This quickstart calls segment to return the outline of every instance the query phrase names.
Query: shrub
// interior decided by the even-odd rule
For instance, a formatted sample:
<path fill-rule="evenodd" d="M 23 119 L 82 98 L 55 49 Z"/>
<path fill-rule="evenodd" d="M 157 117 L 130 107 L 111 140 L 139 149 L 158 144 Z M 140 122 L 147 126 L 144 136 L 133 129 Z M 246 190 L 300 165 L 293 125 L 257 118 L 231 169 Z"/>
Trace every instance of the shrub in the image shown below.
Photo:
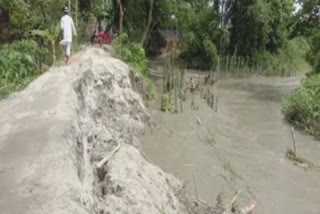
<path fill-rule="evenodd" d="M 299 72 L 305 72 L 310 70 L 310 65 L 306 61 L 306 56 L 310 48 L 308 44 L 306 39 L 302 37 L 297 37 L 287 42 L 284 46 L 278 53 L 274 54 L 266 51 L 255 54 L 251 60 L 251 66 L 259 65 L 263 71 L 262 75 L 271 76 L 289 76 L 295 74 Z"/>
<path fill-rule="evenodd" d="M 31 40 L 24 40 L 8 45 L 4 46 L 2 50 L 0 50 L 0 86 L 1 84 L 0 93 L 0 98 L 15 90 L 20 88 L 22 83 L 24 85 L 26 81 L 31 79 L 37 75 L 41 69 L 43 62 L 48 54 L 48 52 L 38 46 L 37 43 Z"/>
<path fill-rule="evenodd" d="M 297 127 L 305 131 L 310 134 L 314 135 L 318 138 L 320 138 L 320 75 L 314 75 L 306 80 L 301 87 L 294 91 L 290 97 L 285 102 L 282 110 L 287 120 L 292 123 Z"/>
<path fill-rule="evenodd" d="M 146 93 L 152 98 L 155 96 L 156 90 L 154 85 L 150 78 L 150 75 L 148 69 L 148 61 L 146 57 L 145 51 L 141 45 L 142 44 L 130 42 L 128 38 L 127 34 L 123 34 L 122 37 L 122 43 L 121 48 L 119 42 L 119 37 L 116 38 L 114 42 L 115 57 L 117 57 L 129 64 L 133 72 L 136 73 L 140 74 L 143 78 L 144 84 L 146 87 L 147 92 L 146 90 L 142 93 Z"/>

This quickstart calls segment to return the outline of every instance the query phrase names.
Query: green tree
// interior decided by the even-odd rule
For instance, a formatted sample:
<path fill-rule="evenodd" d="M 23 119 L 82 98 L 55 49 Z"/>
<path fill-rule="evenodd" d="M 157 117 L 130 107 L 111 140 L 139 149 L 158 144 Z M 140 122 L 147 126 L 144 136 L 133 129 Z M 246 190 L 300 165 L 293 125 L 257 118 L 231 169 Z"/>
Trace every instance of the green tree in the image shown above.
<path fill-rule="evenodd" d="M 266 1 L 260 0 L 230 0 L 229 4 L 229 8 L 230 30 L 230 49 L 231 53 L 241 56 L 251 56 L 256 53 L 264 51 L 269 41 L 269 37 L 268 36 L 271 30 L 270 24 L 271 20 L 270 13 L 270 5 Z"/>
<path fill-rule="evenodd" d="M 287 41 L 290 33 L 290 21 L 291 21 L 293 17 L 294 5 L 295 0 L 273 0 L 271 1 L 270 2 L 270 15 L 271 19 L 269 24 L 270 24 L 269 42 L 268 42 L 267 46 L 267 50 L 271 52 L 272 53 L 278 53 L 283 47 Z"/>

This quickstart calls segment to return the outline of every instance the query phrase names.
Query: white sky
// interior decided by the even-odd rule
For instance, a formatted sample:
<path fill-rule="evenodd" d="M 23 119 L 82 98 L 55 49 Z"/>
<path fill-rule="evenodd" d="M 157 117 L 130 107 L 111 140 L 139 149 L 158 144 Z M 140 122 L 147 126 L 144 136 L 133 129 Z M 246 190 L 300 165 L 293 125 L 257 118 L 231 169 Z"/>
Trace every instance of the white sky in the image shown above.
<path fill-rule="evenodd" d="M 302 7 L 301 4 L 295 3 L 295 13 L 299 11 Z"/>

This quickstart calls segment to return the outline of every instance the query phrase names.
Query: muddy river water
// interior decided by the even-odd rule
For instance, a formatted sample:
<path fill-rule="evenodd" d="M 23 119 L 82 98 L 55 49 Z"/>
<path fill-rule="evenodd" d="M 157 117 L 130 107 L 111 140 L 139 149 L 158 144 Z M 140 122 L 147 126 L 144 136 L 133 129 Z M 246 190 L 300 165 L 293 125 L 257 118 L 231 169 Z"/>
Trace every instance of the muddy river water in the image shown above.
<path fill-rule="evenodd" d="M 211 203 L 215 203 L 216 198 L 220 191 L 224 193 L 226 201 L 230 201 L 236 192 L 240 190 L 239 203 L 244 205 L 253 200 L 259 202 L 254 213 L 291 214 L 320 214 L 320 171 L 315 169 L 306 169 L 296 166 L 290 161 L 285 158 L 286 151 L 292 144 L 291 128 L 283 119 L 281 108 L 283 97 L 287 95 L 299 85 L 301 78 L 294 77 L 292 78 L 270 78 L 243 80 L 233 80 L 221 81 L 214 90 L 219 99 L 217 112 L 208 107 L 205 101 L 201 99 L 198 94 L 195 98 L 195 104 L 199 107 L 196 111 L 190 108 L 191 97 L 188 98 L 184 105 L 184 112 L 177 114 L 164 113 L 157 110 L 150 110 L 151 115 L 158 125 L 154 130 L 147 129 L 142 139 L 144 150 L 152 161 L 166 171 L 174 174 L 184 182 L 189 193 Z M 296 132 L 297 144 L 297 154 L 316 165 L 320 165 L 320 142 L 315 141 L 312 137 Z"/>

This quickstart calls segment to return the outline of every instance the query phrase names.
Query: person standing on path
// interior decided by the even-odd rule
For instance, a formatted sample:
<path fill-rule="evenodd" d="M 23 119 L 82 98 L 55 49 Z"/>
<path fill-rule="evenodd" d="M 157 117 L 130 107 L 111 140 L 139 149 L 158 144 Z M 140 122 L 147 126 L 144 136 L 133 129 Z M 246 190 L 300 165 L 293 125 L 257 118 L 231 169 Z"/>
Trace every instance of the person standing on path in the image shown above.
<path fill-rule="evenodd" d="M 76 30 L 74 24 L 73 19 L 68 15 L 69 11 L 68 7 L 64 7 L 64 15 L 61 19 L 60 24 L 61 29 L 62 37 L 63 38 L 60 44 L 62 47 L 64 54 L 65 58 L 65 62 L 67 65 L 70 57 L 72 44 L 72 42 L 73 36 L 76 36 Z"/>

